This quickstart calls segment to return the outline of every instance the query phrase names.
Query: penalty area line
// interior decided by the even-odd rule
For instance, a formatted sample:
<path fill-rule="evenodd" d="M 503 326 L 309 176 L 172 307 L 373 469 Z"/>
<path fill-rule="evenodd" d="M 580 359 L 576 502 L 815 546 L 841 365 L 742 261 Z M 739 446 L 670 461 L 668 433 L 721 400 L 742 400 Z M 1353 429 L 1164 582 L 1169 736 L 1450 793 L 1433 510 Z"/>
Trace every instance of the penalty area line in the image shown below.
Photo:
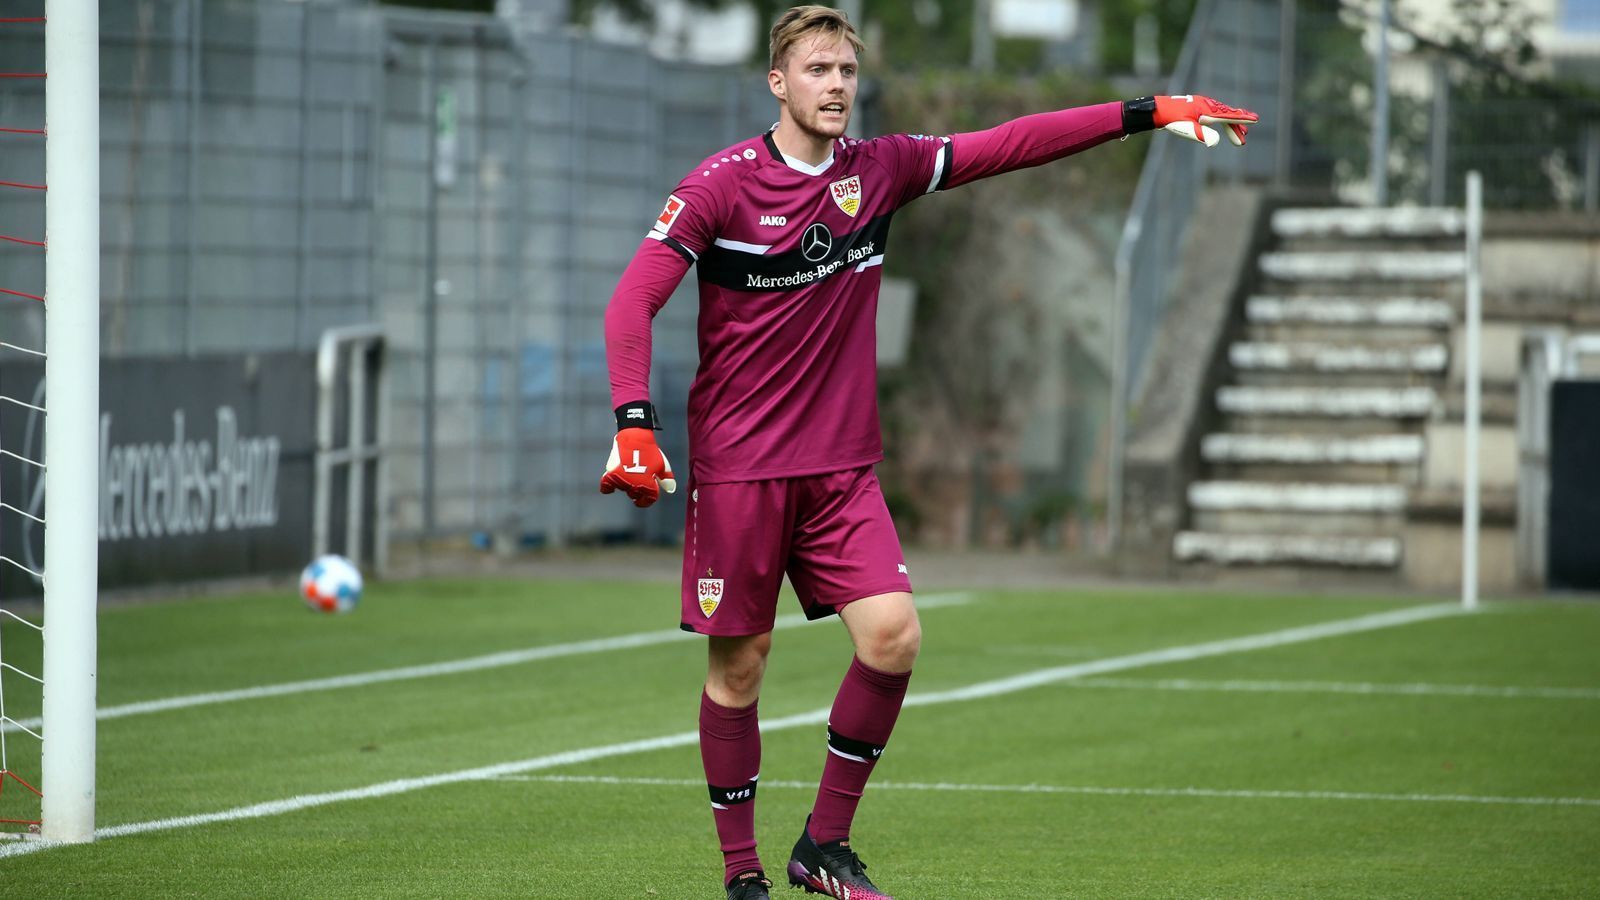
<path fill-rule="evenodd" d="M 1517 699 L 1600 700 L 1600 689 L 1582 688 L 1497 686 L 1461 684 L 1353 682 L 1252 680 L 1143 679 L 1091 678 L 1065 682 L 1068 687 L 1136 690 L 1242 693 L 1321 693 L 1359 695 L 1477 697 Z"/>
<path fill-rule="evenodd" d="M 96 712 L 96 720 L 108 720 L 196 707 L 364 686 L 390 682 L 453 675 L 565 657 L 653 646 L 689 640 L 700 636 L 675 628 L 513 650 L 447 661 L 230 690 L 186 695 L 99 708 Z M 915 601 L 919 611 L 966 605 L 974 601 L 974 594 L 962 593 L 932 593 Z M 811 624 L 802 613 L 776 617 L 774 630 L 786 630 Z M 8 733 L 43 726 L 40 717 L 0 723 L 0 730 Z"/>
<path fill-rule="evenodd" d="M 1021 785 L 883 781 L 869 784 L 871 790 L 942 792 L 1041 794 L 1264 800 L 1317 800 L 1587 807 L 1600 807 L 1600 798 L 1572 797 L 1527 797 L 1475 795 L 1397 793 L 1359 791 L 1285 790 L 1087 786 L 1030 784 Z M 603 776 L 545 775 L 506 775 L 494 780 L 507 782 L 703 788 L 705 782 L 685 779 Z M 816 790 L 815 782 L 774 780 L 758 782 L 764 788 Z"/>
<path fill-rule="evenodd" d="M 1462 614 L 1459 604 L 1431 604 L 1252 635 L 1174 647 L 1034 671 L 948 690 L 912 694 L 905 699 L 905 707 L 925 706 L 998 696 L 1090 675 L 1276 647 L 1394 627 Z M 97 839 L 111 838 L 272 816 L 338 803 L 384 797 L 443 785 L 487 780 L 638 753 L 698 745 L 699 733 L 695 730 L 658 737 L 572 750 L 537 757 L 421 777 L 394 780 L 347 790 L 298 796 L 215 812 L 99 828 L 95 833 Z M 826 708 L 761 722 L 760 730 L 765 733 L 826 724 L 831 709 Z M 67 845 L 41 840 L 0 845 L 0 859 Z"/>

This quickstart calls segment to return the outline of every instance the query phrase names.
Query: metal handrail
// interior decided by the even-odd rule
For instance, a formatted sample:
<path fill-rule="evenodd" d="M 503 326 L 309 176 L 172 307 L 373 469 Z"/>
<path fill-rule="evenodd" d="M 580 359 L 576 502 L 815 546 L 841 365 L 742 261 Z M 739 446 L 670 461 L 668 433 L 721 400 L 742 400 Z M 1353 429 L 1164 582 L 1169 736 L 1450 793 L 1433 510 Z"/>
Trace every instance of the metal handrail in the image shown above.
<path fill-rule="evenodd" d="M 1109 422 L 1110 434 L 1107 487 L 1108 544 L 1113 552 L 1119 546 L 1122 513 L 1123 457 L 1126 439 L 1126 417 L 1131 369 L 1129 339 L 1130 318 L 1133 299 L 1133 261 L 1145 233 L 1144 224 L 1159 196 L 1156 186 L 1167 167 L 1174 143 L 1170 141 L 1153 141 L 1146 155 L 1132 202 L 1120 238 L 1114 261 L 1113 340 Z M 1217 0 L 1198 0 L 1179 58 L 1167 85 L 1168 94 L 1187 90 L 1198 73 L 1200 48 L 1217 6 Z M 1182 204 L 1192 209 L 1194 196 L 1199 192 L 1198 180 L 1190 180 L 1184 188 L 1191 193 Z M 1165 292 L 1165 282 L 1161 281 L 1156 291 Z"/>
<path fill-rule="evenodd" d="M 377 572 L 382 573 L 387 568 L 388 530 L 385 512 L 387 481 L 385 394 L 385 367 L 380 359 L 373 371 L 377 380 L 377 405 L 373 438 L 369 441 L 366 434 L 367 356 L 374 351 L 381 353 L 385 341 L 382 327 L 371 323 L 328 329 L 320 337 L 316 362 L 317 404 L 315 471 L 313 506 L 313 556 L 330 553 L 332 480 L 335 466 L 349 466 L 346 487 L 347 510 L 344 555 L 360 565 L 362 540 L 361 511 L 365 496 L 365 464 L 376 462 L 374 481 L 376 516 L 372 561 Z M 347 352 L 347 417 L 346 446 L 335 447 L 335 412 L 340 350 Z"/>

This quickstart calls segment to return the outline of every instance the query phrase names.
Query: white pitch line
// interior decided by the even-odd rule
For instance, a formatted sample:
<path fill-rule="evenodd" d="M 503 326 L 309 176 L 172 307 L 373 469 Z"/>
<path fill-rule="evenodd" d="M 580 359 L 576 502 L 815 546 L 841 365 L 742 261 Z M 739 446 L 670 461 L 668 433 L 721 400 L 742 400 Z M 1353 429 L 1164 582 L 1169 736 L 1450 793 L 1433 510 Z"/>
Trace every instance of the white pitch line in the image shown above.
<path fill-rule="evenodd" d="M 1030 672 L 950 690 L 914 694 L 907 697 L 904 706 L 923 706 L 1003 695 L 1088 675 L 1274 647 L 1382 629 L 1460 614 L 1460 604 L 1447 603 L 1404 609 L 1254 635 L 1169 648 Z M 521 760 L 415 778 L 394 780 L 342 791 L 305 795 L 210 813 L 114 826 L 95 830 L 98 839 L 272 816 L 341 802 L 377 798 L 448 784 L 492 779 L 624 755 L 699 744 L 698 730 L 640 740 L 578 749 Z M 760 725 L 763 733 L 824 724 L 831 709 L 826 708 L 765 721 Z M 0 846 L 0 859 L 65 845 L 44 841 L 25 841 Z"/>
<path fill-rule="evenodd" d="M 1525 699 L 1555 699 L 1600 700 L 1600 689 L 1580 688 L 1498 686 L 1459 684 L 1334 682 L 1312 681 L 1149 679 L 1091 678 L 1065 682 L 1069 687 L 1144 690 L 1222 692 L 1313 693 L 1370 695 L 1483 697 Z"/>
<path fill-rule="evenodd" d="M 1435 604 L 1292 628 L 1278 631 L 1152 651 L 1043 669 L 947 691 L 907 696 L 905 706 L 915 706 L 984 698 L 1057 682 L 1110 672 L 1281 646 L 1324 638 L 1380 629 L 1459 614 L 1462 610 L 1458 604 Z"/>
<path fill-rule="evenodd" d="M 675 628 L 612 637 L 535 647 L 440 662 L 232 690 L 194 694 L 100 708 L 95 715 L 99 721 L 203 706 L 363 686 L 396 681 L 451 675 L 522 664 L 556 658 L 651 646 L 692 639 L 700 636 Z M 939 593 L 917 598 L 915 602 L 919 611 L 969 604 L 975 599 L 971 593 Z M 34 717 L 0 724 L 0 730 L 9 733 L 42 726 L 42 718 Z M 774 629 L 785 630 L 810 624 L 802 613 L 776 617 Z"/>
<path fill-rule="evenodd" d="M 1600 798 L 1574 797 L 1515 797 L 1511 796 L 1330 791 L 1185 788 L 1155 788 L 1026 784 L 1011 785 L 874 781 L 870 790 L 1129 796 L 1197 798 L 1375 801 L 1509 805 L 1600 807 Z M 704 782 L 690 779 L 642 778 L 608 776 L 508 775 L 494 779 L 498 781 L 704 788 Z M 815 782 L 762 780 L 761 788 L 772 788 L 816 790 Z"/>

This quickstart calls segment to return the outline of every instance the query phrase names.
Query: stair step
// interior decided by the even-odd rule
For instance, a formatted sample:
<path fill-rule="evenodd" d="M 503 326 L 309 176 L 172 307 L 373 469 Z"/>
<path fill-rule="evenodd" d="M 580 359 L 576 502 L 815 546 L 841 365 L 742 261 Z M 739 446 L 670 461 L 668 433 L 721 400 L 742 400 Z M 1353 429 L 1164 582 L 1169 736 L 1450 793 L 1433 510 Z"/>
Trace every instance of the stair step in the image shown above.
<path fill-rule="evenodd" d="M 1431 414 L 1437 403 L 1436 391 L 1428 387 L 1378 388 L 1228 386 L 1217 389 L 1217 406 L 1224 414 L 1248 416 L 1366 417 L 1384 419 L 1422 418 Z"/>
<path fill-rule="evenodd" d="M 1306 513 L 1387 513 L 1403 511 L 1406 501 L 1406 488 L 1392 484 L 1344 484 L 1307 482 L 1285 483 L 1240 481 L 1198 481 L 1190 484 L 1188 492 L 1189 504 L 1195 509 L 1224 510 L 1288 511 Z"/>
<path fill-rule="evenodd" d="M 1333 252 L 1300 251 L 1263 254 L 1260 258 L 1261 271 L 1269 277 L 1286 281 L 1346 281 L 1381 279 L 1385 280 L 1430 281 L 1463 278 L 1465 273 L 1465 254 L 1458 252 L 1364 252 L 1342 251 Z"/>
<path fill-rule="evenodd" d="M 1239 369 L 1258 371 L 1284 371 L 1307 370 L 1330 373 L 1357 372 L 1442 372 L 1448 367 L 1449 351 L 1445 344 L 1392 344 L 1386 345 L 1297 342 L 1247 342 L 1235 342 L 1230 348 L 1230 364 Z"/>
<path fill-rule="evenodd" d="M 1464 234 L 1465 214 L 1457 208 L 1409 208 L 1333 208 L 1277 210 L 1272 217 L 1272 228 L 1275 235 L 1286 238 L 1301 237 L 1446 237 Z"/>
<path fill-rule="evenodd" d="M 1337 566 L 1355 568 L 1394 568 L 1400 563 L 1401 543 L 1398 538 L 1377 536 L 1252 535 L 1186 531 L 1175 535 L 1173 553 L 1182 562 L 1212 562 L 1227 565 L 1256 565 L 1301 564 Z"/>
<path fill-rule="evenodd" d="M 1422 461 L 1425 448 L 1423 436 L 1406 434 L 1383 434 L 1366 436 L 1217 433 L 1203 437 L 1201 449 L 1203 459 L 1209 463 L 1265 463 L 1331 465 L 1354 464 L 1399 465 L 1417 464 Z"/>
<path fill-rule="evenodd" d="M 1339 539 L 1355 537 L 1390 537 L 1402 534 L 1409 520 L 1409 511 L 1320 511 L 1233 509 L 1190 509 L 1187 528 L 1198 533 L 1260 535 L 1287 535 Z"/>
<path fill-rule="evenodd" d="M 1351 297 L 1299 297 L 1255 296 L 1247 301 L 1246 317 L 1253 324 L 1373 325 L 1446 328 L 1454 324 L 1455 314 L 1450 303 L 1442 300 L 1411 297 L 1394 297 L 1378 299 Z"/>

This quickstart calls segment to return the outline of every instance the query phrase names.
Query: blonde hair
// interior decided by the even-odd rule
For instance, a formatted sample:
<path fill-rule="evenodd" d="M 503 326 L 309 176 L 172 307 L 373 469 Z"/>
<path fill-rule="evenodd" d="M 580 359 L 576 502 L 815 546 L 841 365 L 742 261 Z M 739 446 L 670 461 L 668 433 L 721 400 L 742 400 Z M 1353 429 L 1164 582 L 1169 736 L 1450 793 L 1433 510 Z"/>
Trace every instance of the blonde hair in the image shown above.
<path fill-rule="evenodd" d="M 790 52 L 803 36 L 814 33 L 847 39 L 858 54 L 866 49 L 845 12 L 828 7 L 817 5 L 806 5 L 791 8 L 781 15 L 770 31 L 770 69 L 780 69 Z"/>

